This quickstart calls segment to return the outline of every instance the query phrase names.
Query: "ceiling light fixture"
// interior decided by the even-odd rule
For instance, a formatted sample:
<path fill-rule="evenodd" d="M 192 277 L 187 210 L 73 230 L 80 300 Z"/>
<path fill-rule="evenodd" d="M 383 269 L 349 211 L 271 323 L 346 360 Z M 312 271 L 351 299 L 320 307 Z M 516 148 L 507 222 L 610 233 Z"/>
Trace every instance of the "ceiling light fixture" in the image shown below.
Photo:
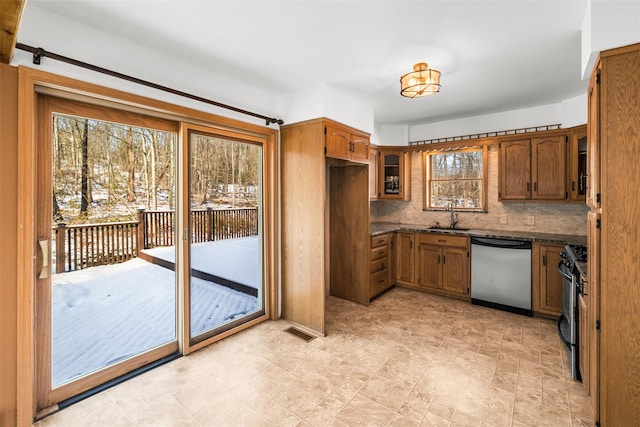
<path fill-rule="evenodd" d="M 441 72 L 440 71 L 429 68 L 427 63 L 422 62 L 414 65 L 413 70 L 415 71 L 405 74 L 400 78 L 401 88 L 401 95 L 410 98 L 420 97 L 430 95 L 439 92 L 441 88 L 440 81 Z"/>

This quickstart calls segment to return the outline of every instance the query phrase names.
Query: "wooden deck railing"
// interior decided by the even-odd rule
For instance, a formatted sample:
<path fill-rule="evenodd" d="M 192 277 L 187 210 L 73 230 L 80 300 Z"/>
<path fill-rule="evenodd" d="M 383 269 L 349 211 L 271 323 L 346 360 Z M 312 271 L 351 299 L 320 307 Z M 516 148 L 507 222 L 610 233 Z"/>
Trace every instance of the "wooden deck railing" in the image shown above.
<path fill-rule="evenodd" d="M 72 271 L 94 266 L 121 263 L 137 256 L 137 236 L 138 222 L 119 222 L 111 223 L 66 226 L 63 222 L 54 229 L 55 241 L 55 257 L 56 273 L 67 271 Z"/>
<path fill-rule="evenodd" d="M 66 226 L 63 222 L 54 227 L 54 256 L 56 273 L 71 271 L 102 265 L 115 264 L 137 257 L 141 250 L 162 246 L 171 246 L 175 244 L 175 216 L 173 211 L 147 211 L 142 209 L 138 211 L 138 221 Z M 205 210 L 194 210 L 191 215 L 192 227 L 192 242 L 195 243 L 258 235 L 258 208 L 216 210 L 209 208 Z"/>

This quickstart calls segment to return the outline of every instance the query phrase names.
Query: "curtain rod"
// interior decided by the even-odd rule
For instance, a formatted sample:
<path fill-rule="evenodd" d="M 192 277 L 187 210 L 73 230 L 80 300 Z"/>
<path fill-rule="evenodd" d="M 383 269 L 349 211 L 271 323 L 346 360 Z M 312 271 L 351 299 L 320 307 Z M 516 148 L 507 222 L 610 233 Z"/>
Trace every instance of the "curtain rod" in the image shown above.
<path fill-rule="evenodd" d="M 142 85 L 201 102 L 236 112 L 265 120 L 267 126 L 273 123 L 280 125 L 284 124 L 283 120 L 266 116 L 221 103 L 202 97 L 184 92 L 144 80 L 101 67 L 47 51 L 40 47 L 36 48 L 22 43 L 16 43 L 15 48 L 33 53 L 33 63 L 39 65 L 42 57 L 46 57 L 83 68 Z"/>

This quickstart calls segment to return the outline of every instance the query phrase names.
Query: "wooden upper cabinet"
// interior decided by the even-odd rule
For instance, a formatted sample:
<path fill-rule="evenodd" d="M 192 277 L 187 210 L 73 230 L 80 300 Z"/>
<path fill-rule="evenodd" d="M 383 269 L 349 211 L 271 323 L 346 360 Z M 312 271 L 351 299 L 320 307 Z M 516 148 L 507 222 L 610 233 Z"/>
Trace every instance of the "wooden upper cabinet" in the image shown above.
<path fill-rule="evenodd" d="M 392 199 L 408 201 L 411 197 L 411 154 L 399 150 L 379 149 L 379 165 L 378 169 L 379 179 L 378 199 Z"/>
<path fill-rule="evenodd" d="M 567 153 L 568 157 L 567 159 L 568 173 L 567 184 L 569 197 L 568 200 L 574 202 L 583 202 L 586 200 L 587 186 L 587 152 L 588 148 L 587 126 L 583 125 L 571 130 L 569 140 L 569 145 Z"/>
<path fill-rule="evenodd" d="M 350 160 L 356 162 L 369 163 L 369 136 L 353 135 L 353 133 L 350 137 L 350 150 L 351 148 Z"/>
<path fill-rule="evenodd" d="M 567 137 L 563 135 L 540 138 L 535 138 L 531 140 L 532 163 L 532 191 L 531 198 L 539 200 L 566 200 L 567 196 L 566 187 L 566 153 Z"/>
<path fill-rule="evenodd" d="M 327 125 L 325 128 L 325 139 L 326 157 L 330 157 L 340 159 L 349 160 L 350 133 L 349 132 L 336 127 Z"/>
<path fill-rule="evenodd" d="M 600 176 L 601 172 L 600 159 L 600 103 L 600 82 L 601 66 L 599 61 L 595 67 L 590 79 L 588 94 L 587 155 L 588 173 L 586 203 L 591 208 L 600 208 Z"/>
<path fill-rule="evenodd" d="M 325 125 L 325 139 L 326 157 L 328 157 L 362 163 L 369 163 L 369 136 L 366 134 L 357 134 L 353 132 L 348 128 L 339 126 L 338 124 L 332 125 Z"/>
<path fill-rule="evenodd" d="M 378 200 L 378 150 L 376 145 L 370 145 L 369 148 L 369 198 L 371 200 Z"/>
<path fill-rule="evenodd" d="M 500 143 L 499 156 L 499 199 L 504 200 L 526 200 L 531 198 L 531 147 L 529 138 L 523 140 L 519 140 L 504 142 Z"/>
<path fill-rule="evenodd" d="M 566 200 L 567 196 L 566 187 L 566 154 L 567 136 L 562 134 L 530 139 L 507 141 L 500 143 L 499 168 L 499 200 Z"/>

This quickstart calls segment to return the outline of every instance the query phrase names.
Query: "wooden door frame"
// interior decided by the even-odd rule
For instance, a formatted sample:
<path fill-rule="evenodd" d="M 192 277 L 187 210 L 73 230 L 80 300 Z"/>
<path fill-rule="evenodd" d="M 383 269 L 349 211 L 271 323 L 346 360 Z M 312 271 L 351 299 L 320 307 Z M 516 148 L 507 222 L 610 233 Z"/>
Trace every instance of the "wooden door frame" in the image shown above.
<path fill-rule="evenodd" d="M 180 171 L 178 185 L 181 189 L 177 208 L 185 214 L 190 208 L 190 198 L 191 144 L 190 137 L 191 133 L 229 139 L 236 142 L 255 145 L 261 147 L 263 160 L 261 198 L 263 202 L 262 229 L 262 246 L 263 259 L 267 261 L 267 241 L 265 237 L 268 216 L 264 201 L 267 189 L 268 171 L 266 158 L 268 141 L 266 137 L 257 135 L 250 135 L 233 130 L 216 128 L 208 125 L 202 125 L 182 122 L 180 129 L 181 152 L 179 164 Z M 182 354 L 188 354 L 198 350 L 233 334 L 239 330 L 252 326 L 269 318 L 268 289 L 266 285 L 269 267 L 265 261 L 262 277 L 265 291 L 263 294 L 264 314 L 245 322 L 240 326 L 234 327 L 198 341 L 192 342 L 190 331 L 190 285 L 191 275 L 190 270 L 186 268 L 190 263 L 190 225 L 188 221 L 189 215 L 182 215 L 182 220 L 178 222 L 177 230 L 189 230 L 187 235 L 178 240 L 178 252 L 183 260 L 178 267 L 177 273 L 182 277 L 180 291 L 184 293 L 180 299 L 184 305 L 180 308 L 184 314 L 179 333 L 182 337 Z"/>
<path fill-rule="evenodd" d="M 224 131 L 232 131 L 264 138 L 266 142 L 264 149 L 265 175 L 267 180 L 263 191 L 264 215 L 265 269 L 265 317 L 274 320 L 278 318 L 278 267 L 279 263 L 278 190 L 278 130 L 268 128 L 184 107 L 42 71 L 20 66 L 18 70 L 18 143 L 18 190 L 17 215 L 18 219 L 17 266 L 17 376 L 20 380 L 17 385 L 17 424 L 22 427 L 31 425 L 36 414 L 35 383 L 35 301 L 36 267 L 41 257 L 36 244 L 35 214 L 36 204 L 36 133 L 38 92 L 51 93 L 70 99 L 82 99 L 103 106 L 115 105 L 124 110 L 145 112 L 158 117 L 171 118 L 178 121 L 203 124 Z"/>

